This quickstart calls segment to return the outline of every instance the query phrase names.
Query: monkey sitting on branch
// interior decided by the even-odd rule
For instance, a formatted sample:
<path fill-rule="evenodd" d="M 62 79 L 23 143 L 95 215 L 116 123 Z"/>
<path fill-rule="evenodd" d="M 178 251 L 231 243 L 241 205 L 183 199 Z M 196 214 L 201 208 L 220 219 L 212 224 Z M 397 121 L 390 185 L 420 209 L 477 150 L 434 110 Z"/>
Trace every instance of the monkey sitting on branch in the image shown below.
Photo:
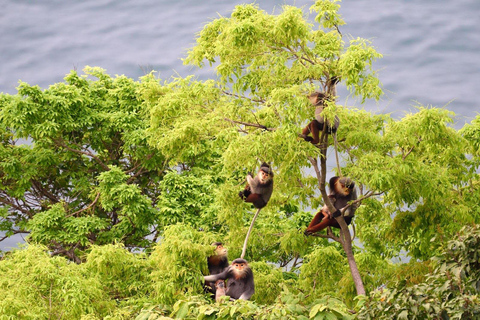
<path fill-rule="evenodd" d="M 325 121 L 327 126 L 326 130 L 327 134 L 335 134 L 339 126 L 341 120 L 336 115 L 332 126 L 321 114 L 324 109 L 327 98 L 326 94 L 321 92 L 316 91 L 316 92 L 311 93 L 308 97 L 312 105 L 316 106 L 315 113 L 315 119 L 310 122 L 302 131 L 301 137 L 306 141 L 308 141 L 315 145 L 319 143 L 320 139 L 319 135 L 324 129 Z M 308 136 L 311 132 L 312 137 Z"/>
<path fill-rule="evenodd" d="M 272 194 L 273 190 L 273 173 L 269 165 L 263 162 L 258 173 L 254 178 L 250 172 L 246 177 L 247 181 L 247 185 L 243 191 L 239 192 L 239 196 L 246 202 L 251 202 L 258 210 L 266 206 Z"/>
<path fill-rule="evenodd" d="M 254 282 L 253 273 L 246 260 L 240 258 L 236 258 L 228 268 L 221 273 L 214 275 L 204 276 L 204 280 L 207 282 L 216 282 L 219 280 L 227 280 L 225 295 L 229 296 L 230 298 L 235 300 L 238 299 L 248 300 L 253 295 L 255 291 L 254 286 Z"/>
<path fill-rule="evenodd" d="M 328 196 L 336 210 L 335 212 L 330 213 L 326 205 L 323 206 L 321 210 L 317 213 L 305 231 L 305 235 L 309 235 L 318 232 L 330 226 L 341 229 L 335 218 L 341 215 L 341 210 L 347 207 L 343 213 L 346 224 L 350 225 L 357 207 L 356 204 L 350 204 L 348 203 L 357 199 L 357 195 L 355 187 L 355 182 L 350 179 L 351 178 L 334 176 L 330 179 L 329 184 L 330 192 Z"/>

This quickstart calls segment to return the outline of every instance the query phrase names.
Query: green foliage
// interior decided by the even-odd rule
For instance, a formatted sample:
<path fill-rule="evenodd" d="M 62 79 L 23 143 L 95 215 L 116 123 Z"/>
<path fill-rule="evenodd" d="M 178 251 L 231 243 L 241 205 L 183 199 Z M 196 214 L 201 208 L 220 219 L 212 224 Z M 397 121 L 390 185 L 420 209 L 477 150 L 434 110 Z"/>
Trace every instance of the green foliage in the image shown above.
<path fill-rule="evenodd" d="M 303 127 L 314 118 L 314 109 L 306 95 L 316 89 L 332 96 L 336 95 L 334 77 L 360 99 L 378 99 L 383 92 L 373 65 L 381 56 L 367 40 L 358 38 L 345 42 L 339 28 L 344 24 L 338 0 L 317 0 L 310 9 L 315 15 L 313 23 L 300 8 L 284 5 L 278 14 L 268 14 L 256 4 L 237 5 L 230 16 L 213 20 L 198 34 L 197 45 L 189 51 L 184 63 L 202 67 L 205 62 L 216 66 L 217 80 L 200 81 L 192 77 L 170 79 L 162 83 L 153 72 L 136 81 L 123 76 L 112 77 L 99 68 L 86 68 L 83 75 L 72 71 L 63 81 L 44 90 L 21 82 L 17 95 L 0 94 L 0 230 L 8 236 L 18 233 L 30 233 L 28 241 L 45 245 L 53 257 L 48 256 L 44 247 L 34 246 L 5 255 L 0 262 L 0 310 L 6 317 L 109 319 L 160 319 L 170 317 L 192 319 L 352 319 L 355 310 L 360 318 L 445 318 L 472 319 L 478 316 L 478 227 L 464 230 L 461 237 L 443 248 L 466 225 L 480 224 L 480 116 L 460 130 L 454 129 L 455 115 L 447 109 L 419 106 L 417 111 L 397 119 L 338 104 L 331 98 L 322 114 L 328 120 L 341 118 L 337 137 L 342 175 L 352 177 L 362 200 L 354 218 L 356 236 L 363 249 L 354 248 L 356 262 L 368 296 L 358 296 L 343 247 L 320 237 L 305 237 L 303 231 L 323 203 L 318 191 L 319 181 L 312 163 L 321 156 L 317 147 L 298 138 Z M 251 301 L 213 302 L 203 292 L 203 278 L 214 241 L 222 241 L 228 247 L 230 260 L 239 256 L 255 208 L 238 198 L 248 172 L 256 172 L 263 161 L 270 163 L 274 174 L 274 191 L 269 204 L 261 210 L 248 243 L 246 256 L 255 274 L 256 292 Z M 409 256 L 411 263 L 392 264 L 390 259 Z M 333 160 L 333 140 L 330 135 L 327 158 Z M 323 173 L 325 179 L 337 173 L 336 169 Z M 437 263 L 430 258 L 441 255 Z"/>
<path fill-rule="evenodd" d="M 234 91 L 247 92 L 262 98 L 268 97 L 276 90 L 286 89 L 311 81 L 319 81 L 324 87 L 331 76 L 342 79 L 353 92 L 365 98 L 373 97 L 378 99 L 382 92 L 372 67 L 372 62 L 381 56 L 364 39 L 358 39 L 351 42 L 350 47 L 345 47 L 337 26 L 345 24 L 338 13 L 339 5 L 334 1 L 318 0 L 310 9 L 317 14 L 315 20 L 321 24 L 324 29 L 315 29 L 313 24 L 306 20 L 301 9 L 285 5 L 277 16 L 268 14 L 255 4 L 237 5 L 229 18 L 221 17 L 206 25 L 199 35 L 196 46 L 190 50 L 184 62 L 201 66 L 206 59 L 210 64 L 218 62 L 216 69 L 222 83 L 232 83 Z"/>
<path fill-rule="evenodd" d="M 196 175 L 192 172 L 179 173 L 176 171 L 170 171 L 164 177 L 160 184 L 160 188 L 162 195 L 159 199 L 157 206 L 159 210 L 159 225 L 166 226 L 178 223 L 182 223 L 193 226 L 198 228 L 211 229 L 218 226 L 216 219 L 216 209 L 213 205 L 216 191 L 215 188 L 214 178 L 207 175 Z"/>
<path fill-rule="evenodd" d="M 79 319 L 83 314 L 98 317 L 106 316 L 107 312 L 115 307 L 114 301 L 110 300 L 104 291 L 101 282 L 95 277 L 89 275 L 83 267 L 69 262 L 65 259 L 60 257 L 50 258 L 43 246 L 28 246 L 28 248 L 15 251 L 5 257 L 0 263 L 0 296 L 0 312 L 2 319 L 12 319 L 16 318 L 29 319 L 40 318 L 44 319 L 53 318 L 60 318 Z"/>
<path fill-rule="evenodd" d="M 363 113 L 353 112 L 344 115 L 345 123 L 352 130 L 345 132 L 345 143 L 340 146 L 349 152 L 350 161 L 343 172 L 361 182 L 364 187 L 377 193 L 382 196 L 364 202 L 356 215 L 359 222 L 359 234 L 366 247 L 391 256 L 405 250 L 414 258 L 425 260 L 438 253 L 440 242 L 431 242 L 432 238 L 439 234 L 449 239 L 466 223 L 478 223 L 478 206 L 473 199 L 477 199 L 476 193 L 467 195 L 464 191 L 466 183 L 478 181 L 478 175 L 471 170 L 478 167 L 473 160 L 468 159 L 468 142 L 448 124 L 453 122 L 453 113 L 443 109 L 419 107 L 419 111 L 414 114 L 408 114 L 398 121 L 387 118 L 382 124 Z M 379 146 L 375 149 L 368 143 L 362 148 L 368 131 L 368 139 Z M 380 234 L 384 237 L 370 237 L 374 234 Z M 469 189 L 476 189 L 474 183 Z"/>
<path fill-rule="evenodd" d="M 273 304 L 277 299 L 282 291 L 282 285 L 284 282 L 283 275 L 281 270 L 268 264 L 264 262 L 251 262 L 250 265 L 254 274 L 255 291 L 254 295 L 251 300 L 258 304 Z"/>
<path fill-rule="evenodd" d="M 305 297 L 301 294 L 293 294 L 286 292 L 281 298 L 273 304 L 266 306 L 258 305 L 250 301 L 240 300 L 232 302 L 222 302 L 214 304 L 208 303 L 203 299 L 197 297 L 187 300 L 181 300 L 176 303 L 171 310 L 160 307 L 151 307 L 142 311 L 135 320 L 142 320 L 147 319 L 156 320 L 165 319 L 166 315 L 178 319 L 262 319 L 266 320 L 287 319 L 316 319 L 349 320 L 355 318 L 342 302 L 336 299 L 329 297 L 316 300 L 314 304 L 306 307 L 301 304 Z"/>
<path fill-rule="evenodd" d="M 153 265 L 147 258 L 145 254 L 134 254 L 127 251 L 123 245 L 112 245 L 96 246 L 92 247 L 86 258 L 86 261 L 83 266 L 91 276 L 97 278 L 108 293 L 109 296 L 119 300 L 130 299 L 128 300 L 139 299 L 148 295 L 152 290 L 150 278 L 150 274 L 153 270 Z"/>
<path fill-rule="evenodd" d="M 154 288 L 153 295 L 156 301 L 161 303 L 170 305 L 183 298 L 187 295 L 198 294 L 202 292 L 203 280 L 202 272 L 207 275 L 207 257 L 212 254 L 212 250 L 211 243 L 220 240 L 213 238 L 211 234 L 206 234 L 195 230 L 188 226 L 182 224 L 178 224 L 167 227 L 161 243 L 155 247 L 151 255 L 150 260 L 154 267 L 152 274 L 153 288 Z"/>
<path fill-rule="evenodd" d="M 480 261 L 479 257 L 480 237 L 480 226 L 463 228 L 458 238 L 450 241 L 444 246 L 442 254 L 436 261 L 436 267 L 434 271 L 426 276 L 426 281 L 406 287 L 406 281 L 402 280 L 394 286 L 374 292 L 365 303 L 359 314 L 361 319 L 410 319 L 414 318 L 423 319 L 477 319 L 480 315 L 480 303 L 479 299 L 480 287 Z"/>
<path fill-rule="evenodd" d="M 101 69 L 87 67 L 83 76 L 73 71 L 65 77 L 65 82 L 55 84 L 45 90 L 23 83 L 19 84 L 18 95 L 1 94 L 0 127 L 2 140 L 0 144 L 0 206 L 9 213 L 2 215 L 0 227 L 9 234 L 31 232 L 31 240 L 46 245 L 58 253 L 69 252 L 69 257 L 78 262 L 77 250 L 84 250 L 88 243 L 111 243 L 118 241 L 147 247 L 149 241 L 145 238 L 154 226 L 153 205 L 159 192 L 155 184 L 163 175 L 164 159 L 147 145 L 147 112 L 138 94 L 142 84 L 123 76 L 112 78 Z M 89 80 L 89 75 L 97 80 Z"/>
<path fill-rule="evenodd" d="M 300 277 L 299 282 L 301 288 L 308 290 L 308 294 L 314 299 L 323 293 L 328 292 L 335 292 L 339 282 L 343 275 L 347 271 L 348 265 L 346 259 L 334 246 L 327 246 L 325 247 L 318 247 L 315 251 L 304 257 L 304 263 L 300 269 Z"/>

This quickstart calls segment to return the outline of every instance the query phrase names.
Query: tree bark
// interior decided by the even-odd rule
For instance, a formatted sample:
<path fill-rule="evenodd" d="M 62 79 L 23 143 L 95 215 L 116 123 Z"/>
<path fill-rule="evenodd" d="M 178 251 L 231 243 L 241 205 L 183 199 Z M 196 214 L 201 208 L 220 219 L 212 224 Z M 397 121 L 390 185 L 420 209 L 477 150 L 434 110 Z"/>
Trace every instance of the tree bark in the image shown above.
<path fill-rule="evenodd" d="M 341 227 L 340 238 L 328 237 L 335 241 L 340 242 L 346 254 L 348 263 L 355 286 L 356 287 L 357 295 L 365 295 L 365 289 L 354 257 L 351 236 L 348 227 L 344 219 L 342 210 L 342 215 L 335 218 Z M 320 150 L 321 154 L 320 159 L 320 171 L 318 168 L 317 160 L 310 157 L 309 159 L 313 166 L 316 172 L 322 197 L 330 212 L 335 212 L 336 210 L 327 195 L 325 188 L 326 182 L 326 164 L 328 144 L 328 136 L 325 129 L 325 125 L 320 141 Z"/>

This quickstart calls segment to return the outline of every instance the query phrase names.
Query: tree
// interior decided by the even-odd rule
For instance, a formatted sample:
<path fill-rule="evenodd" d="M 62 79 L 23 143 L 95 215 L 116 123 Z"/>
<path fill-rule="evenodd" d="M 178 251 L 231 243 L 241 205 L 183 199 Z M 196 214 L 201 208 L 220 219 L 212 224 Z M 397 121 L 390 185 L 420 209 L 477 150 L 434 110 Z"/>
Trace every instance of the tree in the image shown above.
<path fill-rule="evenodd" d="M 302 9 L 290 6 L 283 6 L 283 11 L 277 16 L 269 15 L 254 5 L 237 6 L 229 18 L 220 18 L 208 24 L 199 35 L 196 47 L 189 52 L 186 62 L 202 66 L 205 59 L 211 64 L 218 62 L 216 69 L 219 76 L 219 88 L 224 94 L 232 96 L 240 108 L 221 108 L 226 117 L 222 120 L 238 124 L 244 135 L 238 139 L 244 149 L 249 148 L 248 157 L 236 157 L 235 168 L 258 159 L 273 162 L 279 171 L 285 175 L 279 179 L 287 179 L 286 172 L 301 181 L 305 158 L 309 159 L 317 174 L 318 184 L 323 200 L 334 211 L 325 191 L 327 149 L 329 144 L 327 134 L 322 134 L 319 153 L 315 149 L 304 146 L 302 151 L 293 156 L 289 156 L 296 142 L 295 134 L 302 123 L 310 116 L 305 97 L 307 93 L 320 89 L 332 98 L 329 114 L 325 111 L 326 118 L 331 119 L 338 108 L 334 102 L 336 92 L 335 87 L 339 79 L 355 94 L 363 98 L 378 98 L 382 92 L 371 63 L 381 56 L 363 39 L 351 40 L 348 46 L 343 42 L 339 28 L 344 22 L 338 14 L 339 5 L 334 1 L 317 1 L 310 9 L 317 14 L 315 20 L 321 26 L 317 28 L 305 20 Z M 350 234 L 343 218 L 339 217 L 342 230 L 340 237 L 328 235 L 343 245 L 359 295 L 365 292 L 353 255 Z M 290 181 L 280 181 L 288 184 L 290 188 L 279 191 L 295 192 Z M 320 157 L 321 169 L 317 165 L 316 157 Z M 230 151 L 236 147 L 231 147 L 225 153 L 240 153 Z M 289 154 L 288 161 L 280 157 Z M 373 196 L 372 191 L 364 197 Z"/>
<path fill-rule="evenodd" d="M 125 77 L 112 78 L 99 69 L 87 69 L 84 77 L 72 72 L 64 81 L 44 91 L 22 83 L 17 96 L 2 95 L 0 165 L 2 213 L 1 228 L 10 232 L 31 232 L 28 241 L 46 244 L 51 252 L 88 265 L 112 298 L 125 302 L 132 296 L 141 300 L 135 307 L 148 305 L 140 317 L 160 316 L 227 318 L 233 315 L 276 319 L 283 316 L 349 319 L 379 299 L 363 296 L 382 286 L 392 290 L 398 277 L 407 278 L 406 292 L 432 275 L 435 266 L 431 258 L 443 253 L 442 243 L 452 239 L 464 225 L 480 224 L 479 159 L 480 124 L 479 117 L 458 131 L 454 127 L 455 114 L 443 108 L 419 106 L 416 112 L 397 119 L 338 104 L 333 97 L 323 115 L 328 119 L 341 118 L 336 146 L 340 159 L 338 167 L 328 170 L 336 147 L 331 135 L 323 135 L 318 147 L 299 139 L 299 131 L 314 115 L 306 94 L 319 89 L 334 97 L 337 80 L 363 99 L 380 98 L 381 88 L 371 63 L 380 56 L 365 39 L 343 40 L 338 1 L 317 1 L 312 7 L 317 25 L 309 22 L 301 9 L 286 5 L 278 15 L 267 14 L 256 5 L 237 6 L 229 17 L 221 17 L 206 25 L 184 62 L 200 66 L 206 61 L 217 67 L 218 79 L 202 81 L 189 77 L 162 82 L 152 72 L 136 82 Z M 201 294 L 202 276 L 212 240 L 228 244 L 230 260 L 239 256 L 253 215 L 252 208 L 238 197 L 248 171 L 255 172 L 263 161 L 270 163 L 275 173 L 275 186 L 271 200 L 258 216 L 246 254 L 259 284 L 252 301 L 213 305 Z M 318 237 L 305 237 L 303 231 L 315 212 L 325 203 L 332 209 L 325 190 L 327 175 L 345 175 L 356 181 L 360 193 L 355 221 L 355 235 L 363 247 L 356 247 L 341 216 L 341 231 L 332 230 Z M 152 287 L 141 284 L 146 275 L 125 276 L 133 271 L 115 260 L 136 264 L 129 254 L 99 252 L 92 244 L 105 245 L 121 241 L 128 249 L 147 248 L 148 264 L 138 263 L 150 272 Z M 412 260 L 407 264 L 390 262 L 404 254 Z M 447 315 L 456 313 L 462 305 L 456 303 Z M 119 273 L 121 284 L 112 284 L 112 278 Z M 115 273 L 107 272 L 110 265 L 114 266 Z M 116 261 L 103 260 L 102 254 Z M 479 280 L 475 273 L 471 283 Z"/>
<path fill-rule="evenodd" d="M 79 76 L 75 71 L 66 76 L 65 83 L 56 84 L 43 91 L 38 87 L 20 83 L 18 96 L 1 95 L 1 125 L 0 166 L 2 218 L 1 230 L 6 232 L 6 237 L 16 233 L 30 233 L 31 240 L 47 245 L 53 250 L 53 254 L 65 254 L 75 261 L 80 261 L 76 251 L 85 249 L 91 243 L 104 244 L 122 241 L 128 246 L 146 247 L 152 241 L 145 238 L 153 232 L 157 216 L 153 208 L 159 193 L 157 183 L 166 172 L 165 159 L 147 145 L 146 131 L 148 124 L 146 111 L 137 93 L 139 84 L 124 76 L 112 78 L 99 68 L 86 68 L 86 76 Z M 96 81 L 89 80 L 87 76 L 97 77 Z"/>

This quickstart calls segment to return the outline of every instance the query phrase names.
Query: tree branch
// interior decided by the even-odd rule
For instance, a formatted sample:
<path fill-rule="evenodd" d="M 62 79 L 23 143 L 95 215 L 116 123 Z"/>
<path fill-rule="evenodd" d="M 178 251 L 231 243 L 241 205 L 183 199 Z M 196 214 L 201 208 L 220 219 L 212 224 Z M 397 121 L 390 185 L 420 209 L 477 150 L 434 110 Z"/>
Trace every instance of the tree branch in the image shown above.
<path fill-rule="evenodd" d="M 24 233 L 27 234 L 31 232 L 20 230 L 13 230 L 13 235 L 18 234 Z M 6 236 L 4 236 L 0 238 L 0 242 L 1 242 L 10 237 L 11 236 L 4 235 Z"/>
<path fill-rule="evenodd" d="M 110 169 L 109 167 L 96 156 L 92 153 L 88 151 L 84 151 L 72 148 L 65 144 L 61 139 L 56 139 L 58 140 L 54 140 L 54 141 L 57 145 L 62 147 L 72 152 L 79 154 L 85 155 L 92 158 L 99 164 L 107 171 L 111 170 Z"/>
<path fill-rule="evenodd" d="M 98 200 L 100 196 L 100 192 L 98 192 L 96 197 L 92 203 L 88 206 L 75 212 L 70 214 L 66 216 L 66 218 L 70 217 L 87 210 L 95 205 Z"/>
<path fill-rule="evenodd" d="M 258 124 L 249 123 L 240 121 L 233 120 L 228 118 L 224 118 L 224 120 L 229 121 L 229 122 L 243 125 L 248 126 L 259 128 L 268 131 L 273 131 L 278 130 L 275 128 L 268 128 L 265 126 Z"/>
<path fill-rule="evenodd" d="M 223 93 L 227 95 L 232 96 L 237 98 L 249 100 L 258 103 L 265 103 L 265 100 L 261 99 L 260 100 L 249 98 L 245 96 L 242 96 L 228 92 L 229 91 L 222 90 Z"/>

